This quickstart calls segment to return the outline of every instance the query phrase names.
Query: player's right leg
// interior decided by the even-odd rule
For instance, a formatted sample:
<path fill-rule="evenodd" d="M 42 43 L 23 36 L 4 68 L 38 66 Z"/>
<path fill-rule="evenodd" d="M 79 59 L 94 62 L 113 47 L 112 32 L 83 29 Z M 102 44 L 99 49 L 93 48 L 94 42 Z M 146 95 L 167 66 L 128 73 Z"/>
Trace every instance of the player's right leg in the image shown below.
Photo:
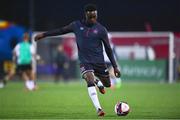
<path fill-rule="evenodd" d="M 86 80 L 87 84 L 88 92 L 89 96 L 91 99 L 93 103 L 94 107 L 95 107 L 98 114 L 98 116 L 104 116 L 105 113 L 103 111 L 99 102 L 98 95 L 97 97 L 97 92 L 96 90 L 94 80 L 95 82 L 95 77 L 93 73 L 94 70 L 93 70 L 91 65 L 82 65 L 81 63 L 80 67 L 81 73 L 83 78 Z"/>
<path fill-rule="evenodd" d="M 84 74 L 84 77 L 87 83 L 88 91 L 90 97 L 97 111 L 99 117 L 100 116 L 104 116 L 104 114 L 105 114 L 100 105 L 97 94 L 94 82 L 95 77 L 94 76 L 93 72 L 88 72 Z"/>

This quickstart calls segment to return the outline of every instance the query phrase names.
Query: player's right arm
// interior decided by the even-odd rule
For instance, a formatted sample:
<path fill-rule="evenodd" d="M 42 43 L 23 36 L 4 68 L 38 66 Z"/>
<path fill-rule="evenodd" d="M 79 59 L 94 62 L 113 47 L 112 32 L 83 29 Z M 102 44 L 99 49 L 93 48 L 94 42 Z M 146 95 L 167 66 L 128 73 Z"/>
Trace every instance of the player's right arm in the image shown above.
<path fill-rule="evenodd" d="M 43 38 L 53 36 L 62 35 L 68 33 L 73 32 L 73 26 L 72 25 L 73 23 L 70 24 L 61 28 L 50 31 L 49 31 L 42 33 L 36 35 L 35 37 L 35 41 L 37 41 Z"/>

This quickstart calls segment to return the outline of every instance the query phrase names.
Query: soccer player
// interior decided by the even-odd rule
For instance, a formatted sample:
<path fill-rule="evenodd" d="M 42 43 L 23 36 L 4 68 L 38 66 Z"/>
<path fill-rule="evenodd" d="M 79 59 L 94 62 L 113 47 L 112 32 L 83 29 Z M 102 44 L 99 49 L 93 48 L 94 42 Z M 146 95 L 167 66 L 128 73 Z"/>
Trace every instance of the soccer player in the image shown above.
<path fill-rule="evenodd" d="M 33 45 L 29 43 L 29 37 L 28 33 L 25 33 L 24 35 L 23 42 L 18 43 L 15 47 L 13 51 L 13 56 L 14 54 L 13 60 L 15 61 L 16 59 L 17 67 L 17 71 L 21 73 L 22 75 L 22 77 L 25 81 L 25 86 L 27 89 L 31 91 L 31 90 L 35 90 L 36 88 L 35 80 L 35 76 L 32 68 L 32 62 L 35 56 L 35 49 Z"/>
<path fill-rule="evenodd" d="M 84 7 L 85 16 L 85 20 L 81 20 L 75 21 L 68 25 L 58 29 L 39 34 L 35 37 L 35 41 L 37 41 L 41 39 L 46 37 L 60 35 L 72 32 L 74 33 L 76 37 L 76 41 L 78 49 L 78 53 L 80 64 L 80 68 L 82 75 L 82 77 L 86 80 L 87 84 L 88 90 L 89 95 L 97 111 L 98 116 L 104 116 L 105 114 L 99 102 L 95 86 L 96 85 L 101 93 L 104 94 L 105 92 L 104 86 L 106 87 L 110 87 L 111 85 L 108 71 L 104 61 L 103 52 L 103 44 L 104 46 L 107 54 L 112 64 L 114 69 L 114 73 L 116 77 L 120 77 L 120 72 L 115 61 L 112 50 L 110 46 L 106 28 L 100 24 L 97 20 L 97 10 L 96 6 L 92 4 L 89 4 Z"/>

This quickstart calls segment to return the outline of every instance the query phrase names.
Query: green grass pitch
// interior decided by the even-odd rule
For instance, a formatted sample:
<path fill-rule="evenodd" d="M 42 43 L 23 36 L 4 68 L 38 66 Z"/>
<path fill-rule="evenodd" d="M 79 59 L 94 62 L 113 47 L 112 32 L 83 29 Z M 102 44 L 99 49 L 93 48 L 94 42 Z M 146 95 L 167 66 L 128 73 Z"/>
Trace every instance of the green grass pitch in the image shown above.
<path fill-rule="evenodd" d="M 87 92 L 86 84 L 81 82 L 64 84 L 65 83 L 56 84 L 48 82 L 38 82 L 39 90 L 33 92 L 29 92 L 24 89 L 23 82 L 10 82 L 4 89 L 0 89 L 0 119 L 6 118 L 21 119 L 57 119 L 101 119 L 97 115 L 93 105 L 91 102 Z M 105 96 L 98 92 L 100 102 L 106 114 L 103 119 L 161 119 L 180 119 L 180 84 L 171 84 L 149 83 L 123 83 L 121 88 L 113 90 L 107 88 Z M 126 116 L 121 117 L 117 116 L 114 112 L 114 106 L 117 101 L 125 101 L 129 104 L 131 109 L 130 113 Z"/>

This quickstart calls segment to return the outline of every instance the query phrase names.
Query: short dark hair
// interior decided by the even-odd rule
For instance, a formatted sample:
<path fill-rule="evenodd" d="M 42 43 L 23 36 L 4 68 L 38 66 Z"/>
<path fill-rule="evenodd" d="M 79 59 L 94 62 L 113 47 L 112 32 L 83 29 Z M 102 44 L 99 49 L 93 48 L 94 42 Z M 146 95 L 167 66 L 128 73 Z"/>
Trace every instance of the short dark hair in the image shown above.
<path fill-rule="evenodd" d="M 96 11 L 97 10 L 97 6 L 94 4 L 88 4 L 84 6 L 84 10 L 85 12 L 90 11 Z"/>

